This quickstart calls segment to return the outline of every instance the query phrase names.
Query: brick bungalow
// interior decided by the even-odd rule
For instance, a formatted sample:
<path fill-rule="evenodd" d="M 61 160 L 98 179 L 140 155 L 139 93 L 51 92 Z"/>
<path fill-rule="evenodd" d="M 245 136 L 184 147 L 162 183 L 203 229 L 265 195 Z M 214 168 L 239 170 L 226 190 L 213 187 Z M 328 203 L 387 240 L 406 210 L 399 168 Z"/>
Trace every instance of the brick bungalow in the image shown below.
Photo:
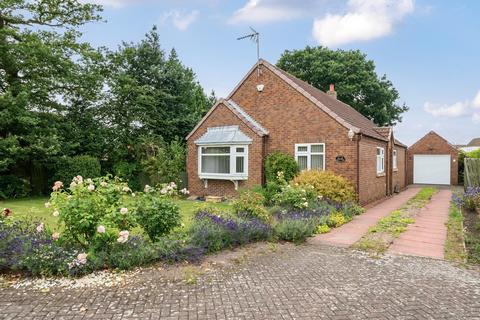
<path fill-rule="evenodd" d="M 392 128 L 388 127 L 379 127 L 348 105 L 338 100 L 333 85 L 327 93 L 321 91 L 280 69 L 264 60 L 260 60 L 247 74 L 227 98 L 218 100 L 187 137 L 187 162 L 188 184 L 191 194 L 199 196 L 211 195 L 231 197 L 236 195 L 238 188 L 250 187 L 264 184 L 263 162 L 267 154 L 277 151 L 288 153 L 295 157 L 302 170 L 314 169 L 329 170 L 343 176 L 351 181 L 355 187 L 360 203 L 365 204 L 382 198 L 406 187 L 406 146 L 395 139 Z"/>

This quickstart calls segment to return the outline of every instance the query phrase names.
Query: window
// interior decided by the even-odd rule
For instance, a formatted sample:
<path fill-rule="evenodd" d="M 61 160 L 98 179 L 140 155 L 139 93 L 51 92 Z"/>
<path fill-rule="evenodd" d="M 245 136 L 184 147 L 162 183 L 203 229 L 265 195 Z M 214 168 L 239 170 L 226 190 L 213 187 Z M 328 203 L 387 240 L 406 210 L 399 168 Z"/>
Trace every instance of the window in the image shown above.
<path fill-rule="evenodd" d="M 384 173 L 385 167 L 385 149 L 380 147 L 377 147 L 376 161 L 377 165 L 377 174 L 379 174 Z"/>
<path fill-rule="evenodd" d="M 203 146 L 199 148 L 199 174 L 200 178 L 217 178 L 222 179 L 247 178 L 247 167 L 248 161 L 247 146 Z"/>
<path fill-rule="evenodd" d="M 295 144 L 295 157 L 301 171 L 302 170 L 325 170 L 325 144 L 321 143 L 314 144 Z"/>
<path fill-rule="evenodd" d="M 393 169 L 395 169 L 396 171 L 397 167 L 397 150 L 393 150 Z"/>

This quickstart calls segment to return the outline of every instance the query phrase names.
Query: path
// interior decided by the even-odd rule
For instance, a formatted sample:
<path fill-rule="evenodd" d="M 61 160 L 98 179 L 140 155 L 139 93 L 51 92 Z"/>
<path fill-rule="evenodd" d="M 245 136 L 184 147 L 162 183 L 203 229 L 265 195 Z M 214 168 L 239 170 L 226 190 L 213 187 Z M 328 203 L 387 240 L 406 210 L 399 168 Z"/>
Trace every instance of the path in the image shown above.
<path fill-rule="evenodd" d="M 418 192 L 422 188 L 416 187 L 409 187 L 408 189 L 374 206 L 361 215 L 354 217 L 352 221 L 338 228 L 334 229 L 329 233 L 316 236 L 312 241 L 315 242 L 322 242 L 333 245 L 343 247 L 349 247 L 358 241 L 368 231 L 369 227 L 375 225 L 379 219 L 386 216 L 393 211 L 399 208 Z"/>
<path fill-rule="evenodd" d="M 388 253 L 412 255 L 440 259 L 444 259 L 444 246 L 447 235 L 447 229 L 446 224 L 448 220 L 450 204 L 452 193 L 450 190 L 441 190 L 434 195 L 429 203 L 421 209 L 420 213 L 415 218 L 415 223 L 410 225 L 405 232 L 400 235 L 389 248 Z"/>

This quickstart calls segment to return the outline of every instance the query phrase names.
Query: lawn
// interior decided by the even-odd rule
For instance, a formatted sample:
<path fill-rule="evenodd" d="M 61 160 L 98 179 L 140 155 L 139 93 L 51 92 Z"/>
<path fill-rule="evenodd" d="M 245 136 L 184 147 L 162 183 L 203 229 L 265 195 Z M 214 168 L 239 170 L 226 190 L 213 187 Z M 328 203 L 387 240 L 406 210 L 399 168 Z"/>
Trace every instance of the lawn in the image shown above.
<path fill-rule="evenodd" d="M 48 197 L 33 197 L 31 198 L 17 199 L 0 201 L 0 209 L 7 208 L 11 209 L 14 217 L 31 217 L 38 218 L 45 222 L 46 225 L 54 229 L 56 226 L 58 218 L 54 217 L 52 214 L 52 210 L 45 207 L 45 203 L 48 201 Z M 198 209 L 206 205 L 206 203 L 201 201 L 184 200 L 175 200 L 176 204 L 179 206 L 183 222 L 185 226 L 190 225 L 194 214 Z M 207 204 L 223 210 L 231 210 L 230 203 L 225 202 L 223 203 Z"/>

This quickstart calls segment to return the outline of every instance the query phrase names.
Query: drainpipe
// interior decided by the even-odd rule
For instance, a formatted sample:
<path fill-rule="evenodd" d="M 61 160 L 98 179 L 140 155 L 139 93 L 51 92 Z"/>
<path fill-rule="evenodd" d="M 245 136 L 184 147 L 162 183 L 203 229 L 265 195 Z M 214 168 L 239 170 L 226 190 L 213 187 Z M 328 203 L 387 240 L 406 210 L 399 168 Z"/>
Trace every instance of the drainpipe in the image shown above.
<path fill-rule="evenodd" d="M 357 177 L 356 181 L 357 187 L 358 200 L 360 201 L 360 143 L 362 136 L 362 134 L 360 133 L 358 134 L 357 135 L 357 163 L 356 167 L 357 167 L 356 173 Z"/>

